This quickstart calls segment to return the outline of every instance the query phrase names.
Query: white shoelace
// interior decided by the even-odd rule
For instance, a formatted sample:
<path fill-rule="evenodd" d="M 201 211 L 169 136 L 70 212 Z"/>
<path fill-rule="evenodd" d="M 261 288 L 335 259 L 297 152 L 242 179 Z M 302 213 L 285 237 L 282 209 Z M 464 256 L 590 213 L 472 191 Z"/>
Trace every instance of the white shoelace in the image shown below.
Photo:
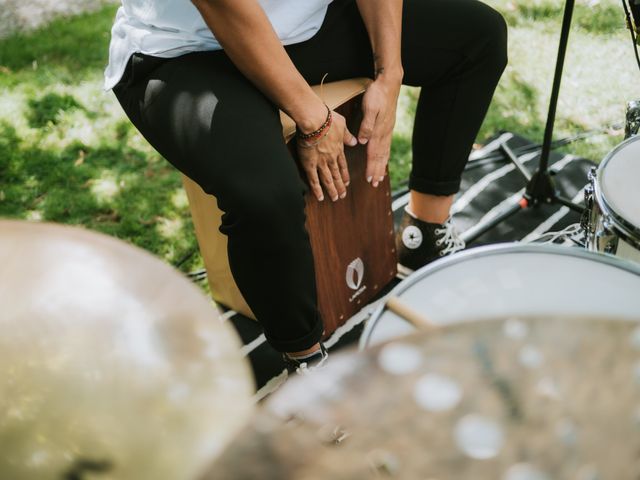
<path fill-rule="evenodd" d="M 318 363 L 317 363 L 309 367 L 307 362 L 301 362 L 299 366 L 296 369 L 296 373 L 300 375 L 307 375 L 311 374 L 314 370 L 318 370 L 324 367 L 324 365 L 328 358 L 328 355 L 325 354 Z"/>
<path fill-rule="evenodd" d="M 454 253 L 465 248 L 466 244 L 459 236 L 457 231 L 451 221 L 451 217 L 449 217 L 443 225 L 444 228 L 435 229 L 436 236 L 444 233 L 444 236 L 436 241 L 437 245 L 445 244 L 445 248 L 440 251 L 438 255 L 442 256 Z"/>

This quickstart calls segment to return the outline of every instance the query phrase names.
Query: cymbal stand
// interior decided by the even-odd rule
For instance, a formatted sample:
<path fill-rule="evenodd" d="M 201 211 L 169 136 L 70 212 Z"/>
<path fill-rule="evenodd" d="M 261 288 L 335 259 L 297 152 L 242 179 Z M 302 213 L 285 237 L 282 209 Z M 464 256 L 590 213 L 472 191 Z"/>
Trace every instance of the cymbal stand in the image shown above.
<path fill-rule="evenodd" d="M 535 208 L 542 204 L 560 204 L 582 214 L 583 208 L 567 198 L 559 194 L 555 186 L 549 167 L 549 160 L 556 112 L 565 57 L 573 12 L 576 0 L 566 0 L 551 95 L 540 160 L 538 167 L 532 174 L 523 164 L 507 144 L 503 141 L 500 145 L 500 150 L 514 165 L 526 182 L 525 192 L 521 200 L 516 204 L 508 206 L 501 212 L 494 217 L 465 231 L 461 236 L 466 243 L 471 243 L 485 233 L 517 213 L 527 208 Z"/>

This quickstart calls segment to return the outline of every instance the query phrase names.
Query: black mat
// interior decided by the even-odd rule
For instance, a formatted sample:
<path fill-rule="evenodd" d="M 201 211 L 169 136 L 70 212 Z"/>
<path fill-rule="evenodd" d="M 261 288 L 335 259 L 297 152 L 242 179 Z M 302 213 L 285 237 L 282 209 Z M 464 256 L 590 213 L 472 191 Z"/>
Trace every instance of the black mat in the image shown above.
<path fill-rule="evenodd" d="M 510 148 L 516 152 L 529 170 L 533 171 L 539 160 L 539 151 L 532 151 L 532 142 L 520 136 L 507 132 L 501 132 L 487 142 L 484 148 L 473 153 L 463 177 L 462 186 L 453 207 L 455 225 L 461 233 L 475 225 L 482 219 L 493 215 L 505 207 L 521 200 L 521 191 L 525 185 L 523 178 L 513 165 L 502 158 L 488 161 L 486 157 L 495 157 L 498 140 L 503 139 Z M 579 215 L 565 207 L 554 205 L 543 205 L 537 208 L 523 210 L 473 242 L 469 247 L 528 239 L 547 231 L 557 231 L 579 221 Z M 275 377 L 282 377 L 283 365 L 280 355 L 265 342 L 259 323 L 229 310 L 229 319 L 238 331 L 245 345 L 244 350 L 250 359 L 258 389 L 262 388 L 271 380 L 276 384 Z M 587 172 L 594 163 L 588 159 L 552 152 L 550 162 L 555 175 L 556 185 L 564 196 L 581 202 L 583 189 L 587 182 Z M 350 325 L 336 332 L 328 341 L 329 351 L 333 351 L 357 342 L 372 308 L 370 304 L 350 320 Z M 404 189 L 393 193 L 394 220 L 397 226 L 408 199 L 408 191 Z M 401 280 L 396 279 L 375 298 L 381 298 Z M 270 385 L 262 390 L 270 390 Z"/>

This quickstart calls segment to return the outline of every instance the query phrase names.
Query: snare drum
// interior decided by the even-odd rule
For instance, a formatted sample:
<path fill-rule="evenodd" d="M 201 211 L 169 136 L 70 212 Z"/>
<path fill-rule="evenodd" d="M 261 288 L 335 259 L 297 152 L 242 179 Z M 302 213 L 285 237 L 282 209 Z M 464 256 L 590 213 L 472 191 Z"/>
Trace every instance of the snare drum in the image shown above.
<path fill-rule="evenodd" d="M 614 254 L 640 263 L 640 191 L 636 182 L 640 179 L 640 137 L 636 136 L 624 141 L 611 151 L 597 168 L 593 168 L 589 175 L 590 184 L 585 188 L 585 203 L 587 207 L 587 216 L 583 226 L 586 232 L 588 250 Z"/>
<path fill-rule="evenodd" d="M 435 324 L 439 325 L 512 316 L 545 316 L 554 315 L 577 316 L 608 316 L 627 319 L 637 319 L 640 315 L 640 266 L 609 255 L 597 254 L 578 248 L 563 247 L 556 245 L 529 245 L 505 244 L 471 249 L 422 268 L 395 287 L 389 294 L 397 297 L 411 309 L 422 314 Z M 360 340 L 361 349 L 416 331 L 411 324 L 381 304 L 368 321 Z"/>

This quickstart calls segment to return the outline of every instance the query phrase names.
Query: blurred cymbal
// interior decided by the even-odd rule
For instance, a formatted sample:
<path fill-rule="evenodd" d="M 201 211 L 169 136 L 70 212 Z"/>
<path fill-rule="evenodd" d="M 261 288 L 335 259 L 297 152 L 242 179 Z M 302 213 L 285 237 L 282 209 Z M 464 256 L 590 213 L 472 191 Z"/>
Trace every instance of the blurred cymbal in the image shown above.
<path fill-rule="evenodd" d="M 637 479 L 640 467 L 640 323 L 602 319 L 537 318 L 471 322 L 416 334 L 357 353 L 352 352 L 332 356 L 324 369 L 305 377 L 292 380 L 271 398 L 255 418 L 216 461 L 206 479 L 260 480 L 345 479 L 384 478 L 462 480 Z"/>
<path fill-rule="evenodd" d="M 219 313 L 197 287 L 165 263 L 146 252 L 113 238 L 74 227 L 0 220 L 0 446 L 0 478 L 14 480 L 33 479 L 44 480 L 85 478 L 147 480 L 195 478 L 247 419 L 251 412 L 253 383 L 248 363 L 240 354 L 240 342 L 232 328 L 218 319 Z"/>

